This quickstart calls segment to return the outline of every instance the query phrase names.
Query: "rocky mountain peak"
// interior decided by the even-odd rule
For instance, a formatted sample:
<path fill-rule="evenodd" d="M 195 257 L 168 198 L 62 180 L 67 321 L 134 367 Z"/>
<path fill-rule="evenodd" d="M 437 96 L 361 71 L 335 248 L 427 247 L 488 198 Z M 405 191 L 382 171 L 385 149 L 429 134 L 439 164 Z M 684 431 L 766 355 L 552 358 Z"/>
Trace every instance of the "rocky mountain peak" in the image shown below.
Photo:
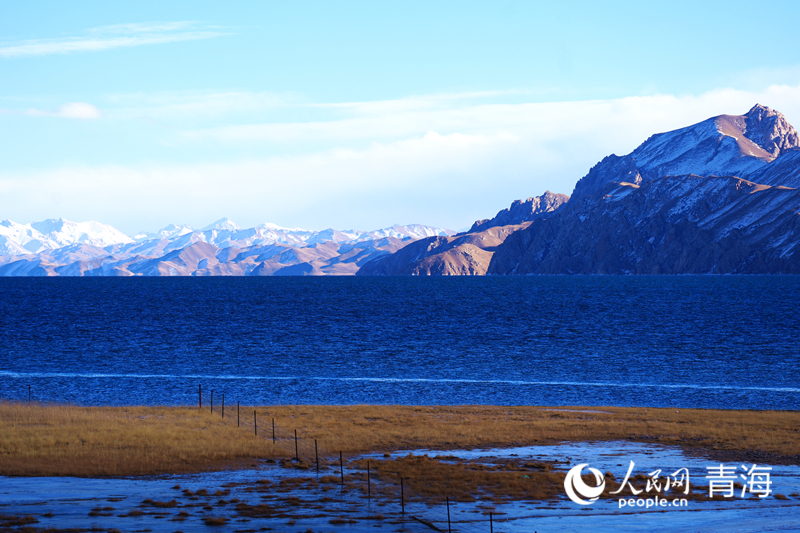
<path fill-rule="evenodd" d="M 548 216 L 549 213 L 553 213 L 569 200 L 569 195 L 553 193 L 548 190 L 543 195 L 536 197 L 530 197 L 525 200 L 514 200 L 510 207 L 502 210 L 492 219 L 477 220 L 466 233 L 473 233 L 486 230 L 493 227 L 519 224 Z"/>
<path fill-rule="evenodd" d="M 773 156 L 777 157 L 782 151 L 800 146 L 800 138 L 797 132 L 781 113 L 763 105 L 757 104 L 744 115 L 746 127 L 745 135 Z"/>
<path fill-rule="evenodd" d="M 667 176 L 695 174 L 702 176 L 720 176 L 731 175 L 745 178 L 764 169 L 783 153 L 800 146 L 800 140 L 796 131 L 781 113 L 762 105 L 757 104 L 744 115 L 720 115 L 680 129 L 652 135 L 631 153 L 621 157 L 613 155 L 606 157 L 591 169 L 587 175 L 576 184 L 573 197 L 596 193 L 607 183 L 629 182 L 635 184 Z"/>

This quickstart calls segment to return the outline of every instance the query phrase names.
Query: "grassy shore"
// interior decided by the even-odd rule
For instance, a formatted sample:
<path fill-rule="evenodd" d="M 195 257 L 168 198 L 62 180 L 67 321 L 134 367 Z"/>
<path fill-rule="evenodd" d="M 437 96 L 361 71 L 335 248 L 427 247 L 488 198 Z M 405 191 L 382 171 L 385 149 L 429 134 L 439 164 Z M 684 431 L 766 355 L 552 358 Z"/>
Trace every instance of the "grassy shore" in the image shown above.
<path fill-rule="evenodd" d="M 455 449 L 543 444 L 564 441 L 592 441 L 625 440 L 676 445 L 733 460 L 743 459 L 800 464 L 800 412 L 621 408 L 460 406 L 257 406 L 259 419 L 275 418 L 277 424 L 289 430 L 296 429 L 301 437 L 318 439 L 322 449 L 350 454 L 418 448 Z M 184 407 L 87 407 L 8 403 L 0 403 L 0 475 L 28 476 L 41 475 L 109 476 L 192 472 L 250 465 L 254 459 L 286 457 L 287 452 L 273 448 L 271 443 L 207 411 Z"/>

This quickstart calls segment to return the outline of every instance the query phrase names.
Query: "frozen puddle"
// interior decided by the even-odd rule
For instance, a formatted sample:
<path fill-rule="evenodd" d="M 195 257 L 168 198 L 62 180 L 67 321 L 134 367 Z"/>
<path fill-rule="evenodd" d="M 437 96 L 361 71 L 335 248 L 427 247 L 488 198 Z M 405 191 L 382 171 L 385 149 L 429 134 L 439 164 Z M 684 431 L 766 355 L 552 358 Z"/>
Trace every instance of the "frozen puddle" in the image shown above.
<path fill-rule="evenodd" d="M 366 498 L 364 487 L 353 477 L 342 490 L 337 469 L 328 469 L 317 475 L 313 470 L 298 470 L 264 462 L 256 469 L 186 475 L 104 479 L 62 478 L 0 478 L 0 530 L 12 529 L 18 525 L 5 526 L 9 518 L 31 516 L 39 522 L 17 526 L 39 528 L 94 528 L 98 531 L 221 531 L 352 532 L 399 531 L 431 532 L 435 530 L 411 517 L 418 517 L 447 532 L 446 506 L 406 502 L 404 515 L 397 500 Z M 602 498 L 588 506 L 577 505 L 564 496 L 552 501 L 489 503 L 494 513 L 493 531 L 499 533 L 565 531 L 594 531 L 701 532 L 800 531 L 800 466 L 771 465 L 770 478 L 773 494 L 766 498 L 736 496 L 722 501 L 699 501 L 690 499 L 683 508 L 619 508 L 619 500 Z M 693 487 L 708 486 L 707 467 L 719 466 L 719 462 L 683 454 L 681 448 L 637 443 L 609 442 L 601 443 L 564 443 L 560 445 L 462 451 L 411 450 L 394 453 L 394 457 L 409 455 L 448 456 L 487 464 L 509 458 L 551 463 L 562 472 L 582 463 L 603 472 L 610 472 L 621 482 L 631 461 L 635 463 L 633 474 L 646 474 L 661 469 L 664 475 L 686 467 Z M 450 508 L 452 530 L 464 533 L 490 531 L 486 504 L 480 503 L 453 503 Z M 344 476 L 362 476 L 362 472 L 345 468 Z M 742 465 L 725 463 L 740 475 Z M 644 480 L 633 480 L 634 487 L 644 489 Z M 775 494 L 785 495 L 788 499 L 776 499 Z"/>

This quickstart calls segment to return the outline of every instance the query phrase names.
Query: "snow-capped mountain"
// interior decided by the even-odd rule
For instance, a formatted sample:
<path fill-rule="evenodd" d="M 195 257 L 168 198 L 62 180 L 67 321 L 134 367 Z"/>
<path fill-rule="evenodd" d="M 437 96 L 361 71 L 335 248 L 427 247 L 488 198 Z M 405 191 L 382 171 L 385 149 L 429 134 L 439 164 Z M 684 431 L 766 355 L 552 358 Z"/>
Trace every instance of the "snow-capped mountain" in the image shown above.
<path fill-rule="evenodd" d="M 521 224 L 510 216 L 514 208 L 498 214 L 496 221 L 516 224 L 485 229 L 480 220 L 467 234 L 457 239 L 421 239 L 392 254 L 381 255 L 362 266 L 359 275 L 416 274 L 546 274 L 550 273 L 621 274 L 732 273 L 800 273 L 800 140 L 797 133 L 779 112 L 758 104 L 744 115 L 721 115 L 682 129 L 651 136 L 630 154 L 620 157 L 612 154 L 597 164 L 576 184 L 572 197 L 556 209 Z"/>
<path fill-rule="evenodd" d="M 209 243 L 221 248 L 228 247 L 244 248 L 259 245 L 282 244 L 293 246 L 304 246 L 317 243 L 334 242 L 340 243 L 382 239 L 388 237 L 403 239 L 416 239 L 431 236 L 452 234 L 452 231 L 418 224 L 404 225 L 396 225 L 386 228 L 370 231 L 324 229 L 318 231 L 299 228 L 286 228 L 270 223 L 263 224 L 249 228 L 242 229 L 234 222 L 227 218 L 223 218 L 197 231 L 189 226 L 172 224 L 155 233 L 140 233 L 134 238 L 141 243 L 149 243 L 150 248 L 156 243 L 148 242 L 159 239 L 167 239 L 171 243 L 165 247 L 167 251 L 198 242 Z M 144 250 L 148 248 L 131 246 L 124 250 Z"/>
<path fill-rule="evenodd" d="M 133 237 L 134 241 L 141 242 L 156 239 L 172 239 L 193 232 L 194 230 L 191 226 L 185 225 L 181 225 L 169 224 L 169 225 L 156 232 L 140 232 Z"/>
<path fill-rule="evenodd" d="M 7 220 L 0 222 L 0 253 L 15 255 L 40 252 L 44 250 L 51 250 L 78 243 L 101 247 L 117 244 L 133 243 L 133 239 L 111 226 L 92 221 L 78 223 L 58 218 L 23 225 Z"/>
<path fill-rule="evenodd" d="M 330 229 L 319 231 L 283 227 L 269 223 L 244 229 L 229 219 L 223 218 L 198 231 L 187 225 L 171 224 L 154 233 L 141 232 L 132 239 L 112 227 L 94 222 L 79 223 L 58 219 L 23 225 L 8 221 L 0 222 L 0 276 L 48 275 L 250 275 L 353 274 L 368 257 L 398 249 L 406 241 L 428 235 L 451 235 L 452 231 L 421 225 L 396 226 L 372 231 L 341 231 Z"/>
<path fill-rule="evenodd" d="M 710 118 L 697 124 L 676 130 L 651 136 L 630 154 L 620 157 L 613 154 L 605 158 L 591 169 L 589 173 L 576 184 L 572 197 L 595 193 L 609 182 L 626 182 L 635 184 L 665 176 L 694 174 L 705 176 L 718 176 L 731 175 L 745 178 L 764 169 L 785 152 L 800 147 L 800 136 L 782 114 L 765 106 L 757 104 L 744 115 L 723 115 Z"/>
<path fill-rule="evenodd" d="M 223 231 L 237 231 L 240 229 L 239 225 L 234 222 L 228 218 L 224 217 L 205 227 L 200 230 L 203 231 L 219 230 Z"/>

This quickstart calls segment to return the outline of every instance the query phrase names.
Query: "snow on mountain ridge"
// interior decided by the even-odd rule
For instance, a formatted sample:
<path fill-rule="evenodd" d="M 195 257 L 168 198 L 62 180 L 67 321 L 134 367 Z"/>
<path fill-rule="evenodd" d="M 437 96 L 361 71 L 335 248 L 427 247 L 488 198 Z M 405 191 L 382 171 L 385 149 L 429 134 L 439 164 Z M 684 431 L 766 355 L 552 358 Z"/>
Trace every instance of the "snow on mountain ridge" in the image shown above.
<path fill-rule="evenodd" d="M 194 231 L 192 227 L 188 225 L 180 225 L 170 224 L 158 231 L 153 233 L 143 232 L 136 234 L 133 238 L 136 242 L 141 242 L 153 239 L 170 239 L 181 236 Z"/>
<path fill-rule="evenodd" d="M 17 255 L 28 253 L 36 253 L 46 250 L 51 250 L 78 243 L 83 243 L 100 247 L 134 242 L 131 238 L 111 226 L 92 221 L 82 222 L 75 222 L 59 218 L 24 224 L 18 224 L 8 220 L 3 221 L 0 225 L 0 244 L 6 253 Z M 14 245 L 9 244 L 13 240 Z"/>
<path fill-rule="evenodd" d="M 61 218 L 57 219 L 50 219 L 29 225 L 34 229 L 43 234 L 45 238 L 62 246 L 78 243 L 84 243 L 102 247 L 114 244 L 135 242 L 131 238 L 115 228 L 95 221 L 75 222 Z"/>
<path fill-rule="evenodd" d="M 224 217 L 201 229 L 200 231 L 219 230 L 236 231 L 240 229 L 240 226 L 228 218 Z"/>
<path fill-rule="evenodd" d="M 597 192 L 608 182 L 621 182 L 638 183 L 670 175 L 686 175 L 719 176 L 732 175 L 746 178 L 768 166 L 782 154 L 800 146 L 800 139 L 797 132 L 780 113 L 765 106 L 757 104 L 744 115 L 720 115 L 687 127 L 651 136 L 631 153 L 621 157 L 613 155 L 607 157 L 592 168 L 587 175 L 576 184 L 573 197 Z"/>
<path fill-rule="evenodd" d="M 748 175 L 747 179 L 756 183 L 774 186 L 785 186 L 793 188 L 800 188 L 800 149 L 796 148 L 792 148 L 783 151 L 780 157 L 775 159 L 772 163 Z"/>
<path fill-rule="evenodd" d="M 372 231 L 340 231 L 330 228 L 318 231 L 295 228 L 286 228 L 270 223 L 243 229 L 228 218 L 223 218 L 198 231 L 190 226 L 171 224 L 154 233 L 141 232 L 131 238 L 110 226 L 91 221 L 78 223 L 62 219 L 50 219 L 25 225 L 6 220 L 0 223 L 0 255 L 11 256 L 38 254 L 77 244 L 90 245 L 107 252 L 127 257 L 137 255 L 158 257 L 197 243 L 205 243 L 221 248 L 231 247 L 242 248 L 275 244 L 299 247 L 311 246 L 328 242 L 353 243 L 392 237 L 400 239 L 419 238 L 424 236 L 453 234 L 449 230 L 416 224 L 404 226 L 399 225 Z"/>

